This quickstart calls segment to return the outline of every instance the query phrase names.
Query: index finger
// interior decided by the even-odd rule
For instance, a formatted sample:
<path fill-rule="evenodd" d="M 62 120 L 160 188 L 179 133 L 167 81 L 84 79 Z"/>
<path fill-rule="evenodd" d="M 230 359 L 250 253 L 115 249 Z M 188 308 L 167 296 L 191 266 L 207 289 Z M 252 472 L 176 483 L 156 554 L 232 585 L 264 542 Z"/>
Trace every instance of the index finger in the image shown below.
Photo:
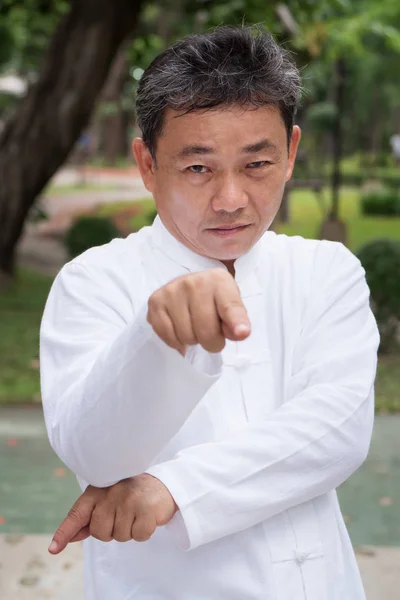
<path fill-rule="evenodd" d="M 89 537 L 83 531 L 84 537 L 78 535 L 82 530 L 90 524 L 91 517 L 96 503 L 95 497 L 83 494 L 75 503 L 69 512 L 68 515 L 62 522 L 54 534 L 52 541 L 48 549 L 50 553 L 55 555 L 60 553 L 72 540 L 77 541 L 86 537 Z"/>
<path fill-rule="evenodd" d="M 234 341 L 238 341 L 246 339 L 251 334 L 251 327 L 246 308 L 241 298 L 238 286 L 233 278 L 225 278 L 217 288 L 215 294 L 215 301 L 218 314 L 222 322 L 222 327 L 224 335 Z"/>

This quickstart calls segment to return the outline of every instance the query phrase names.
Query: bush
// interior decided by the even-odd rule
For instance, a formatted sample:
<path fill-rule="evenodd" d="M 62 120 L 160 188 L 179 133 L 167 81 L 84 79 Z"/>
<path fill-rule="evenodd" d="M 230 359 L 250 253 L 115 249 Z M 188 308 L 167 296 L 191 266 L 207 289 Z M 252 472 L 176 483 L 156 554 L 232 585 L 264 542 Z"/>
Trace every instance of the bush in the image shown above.
<path fill-rule="evenodd" d="M 154 220 L 157 215 L 157 211 L 154 206 L 152 207 L 143 207 L 141 211 L 139 212 L 129 220 L 129 224 L 133 232 L 139 231 L 143 227 L 147 226 L 151 226 Z"/>
<path fill-rule="evenodd" d="M 397 339 L 397 334 L 399 330 L 400 310 L 400 243 L 389 240 L 376 240 L 367 244 L 358 252 L 358 256 L 366 272 L 366 277 L 371 293 L 371 306 L 375 314 L 381 336 L 381 351 L 386 351 Z"/>
<path fill-rule="evenodd" d="M 400 196 L 398 190 L 386 188 L 387 189 L 380 189 L 367 192 L 361 196 L 361 210 L 364 215 L 397 216 L 396 215 L 400 216 Z"/>
<path fill-rule="evenodd" d="M 345 186 L 351 187 L 353 186 L 357 187 L 361 187 L 365 182 L 367 178 L 366 175 L 360 172 L 351 172 L 347 173 L 342 173 L 342 185 Z"/>
<path fill-rule="evenodd" d="M 73 258 L 81 254 L 85 251 L 92 247 L 106 244 L 116 237 L 120 237 L 120 232 L 108 218 L 104 217 L 83 216 L 76 220 L 72 225 L 66 235 L 65 242 L 69 256 Z"/>

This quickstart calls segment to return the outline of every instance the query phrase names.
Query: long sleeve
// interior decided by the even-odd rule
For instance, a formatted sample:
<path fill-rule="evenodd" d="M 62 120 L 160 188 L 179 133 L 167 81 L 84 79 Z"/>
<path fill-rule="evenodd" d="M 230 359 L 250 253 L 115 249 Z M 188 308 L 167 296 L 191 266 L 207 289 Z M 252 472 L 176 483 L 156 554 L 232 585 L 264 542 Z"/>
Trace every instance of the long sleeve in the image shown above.
<path fill-rule="evenodd" d="M 46 305 L 41 328 L 41 373 L 42 395 L 47 428 L 52 447 L 69 468 L 87 482 L 98 487 L 105 487 L 127 477 L 143 473 L 170 439 L 176 434 L 205 393 L 219 377 L 221 357 L 197 350 L 189 353 L 185 359 L 161 341 L 146 321 L 147 303 L 135 313 L 129 291 L 116 274 L 70 262 L 61 272 L 54 283 Z"/>
<path fill-rule="evenodd" d="M 369 307 L 369 294 L 364 272 L 358 260 L 341 245 L 336 245 L 334 260 L 316 260 L 309 304 L 303 318 L 301 330 L 293 351 L 291 375 L 286 383 L 285 395 L 280 406 L 263 421 L 248 423 L 244 428 L 221 441 L 196 446 L 182 450 L 172 460 L 152 467 L 147 472 L 160 479 L 168 488 L 181 509 L 167 526 L 180 545 L 188 550 L 251 527 L 288 509 L 333 490 L 349 477 L 365 460 L 370 444 L 374 411 L 373 392 L 379 337 L 375 321 Z"/>

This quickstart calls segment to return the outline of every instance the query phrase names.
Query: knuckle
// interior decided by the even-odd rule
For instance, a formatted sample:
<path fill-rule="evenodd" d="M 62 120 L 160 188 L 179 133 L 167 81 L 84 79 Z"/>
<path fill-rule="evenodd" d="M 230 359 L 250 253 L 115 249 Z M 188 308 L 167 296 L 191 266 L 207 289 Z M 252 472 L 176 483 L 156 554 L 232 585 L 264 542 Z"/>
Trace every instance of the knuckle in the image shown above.
<path fill-rule="evenodd" d="M 130 541 L 133 538 L 127 534 L 117 532 L 115 533 L 114 534 L 113 539 L 118 542 L 123 543 Z"/>
<path fill-rule="evenodd" d="M 103 531 L 96 523 L 91 523 L 89 528 L 90 534 L 91 536 L 100 541 L 107 542 L 111 541 L 113 539 L 110 533 L 108 532 Z"/>
<path fill-rule="evenodd" d="M 223 306 L 223 310 L 227 311 L 225 312 L 230 312 L 234 310 L 236 311 L 238 309 L 242 310 L 247 313 L 246 309 L 240 297 L 236 298 L 233 298 L 226 302 Z"/>
<path fill-rule="evenodd" d="M 211 328 L 203 327 L 199 333 L 198 334 L 198 339 L 200 344 L 213 344 L 218 341 L 220 337 L 220 333 Z"/>
<path fill-rule="evenodd" d="M 224 281 L 231 280 L 232 276 L 229 272 L 222 268 L 214 268 L 216 269 L 211 269 L 209 272 L 211 277 L 216 281 Z"/>
<path fill-rule="evenodd" d="M 133 539 L 138 542 L 143 542 L 148 541 L 151 537 L 154 531 L 153 531 L 148 527 L 144 528 L 145 527 L 133 531 L 132 539 Z"/>
<path fill-rule="evenodd" d="M 154 313 L 157 309 L 159 305 L 158 299 L 157 292 L 156 292 L 150 296 L 148 300 L 148 312 L 147 316 L 148 320 L 150 318 L 152 313 Z"/>
<path fill-rule="evenodd" d="M 159 493 L 151 493 L 146 496 L 146 501 L 145 505 L 147 509 L 149 512 L 153 512 L 154 510 L 159 508 L 160 504 L 160 497 Z"/>
<path fill-rule="evenodd" d="M 207 285 L 208 281 L 207 272 L 200 272 L 196 273 L 193 273 L 184 277 L 182 280 L 182 286 L 183 290 L 186 295 L 190 296 L 196 293 L 200 290 L 204 290 Z"/>
<path fill-rule="evenodd" d="M 84 516 L 82 511 L 80 507 L 78 505 L 74 505 L 69 511 L 68 514 L 68 518 L 72 521 L 78 523 L 82 521 Z"/>
<path fill-rule="evenodd" d="M 145 532 L 141 532 L 140 534 L 136 534 L 135 541 L 140 542 L 144 542 L 149 540 L 151 536 L 151 533 Z"/>
<path fill-rule="evenodd" d="M 208 351 L 216 353 L 221 352 L 224 348 L 226 344 L 225 339 L 223 338 L 220 340 L 216 340 L 209 344 L 209 346 L 207 349 Z"/>

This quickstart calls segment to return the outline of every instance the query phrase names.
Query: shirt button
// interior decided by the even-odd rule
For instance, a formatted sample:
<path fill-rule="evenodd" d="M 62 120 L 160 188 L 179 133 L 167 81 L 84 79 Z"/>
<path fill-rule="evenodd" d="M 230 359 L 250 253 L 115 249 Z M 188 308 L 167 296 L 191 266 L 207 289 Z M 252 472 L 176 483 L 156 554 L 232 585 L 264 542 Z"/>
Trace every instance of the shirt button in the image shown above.
<path fill-rule="evenodd" d="M 235 368 L 239 369 L 243 369 L 247 368 L 250 364 L 250 359 L 249 355 L 243 354 L 239 354 L 234 357 L 234 364 Z"/>
<path fill-rule="evenodd" d="M 294 551 L 295 557 L 295 559 L 298 564 L 302 564 L 308 557 L 309 556 L 309 552 L 306 552 Z"/>

